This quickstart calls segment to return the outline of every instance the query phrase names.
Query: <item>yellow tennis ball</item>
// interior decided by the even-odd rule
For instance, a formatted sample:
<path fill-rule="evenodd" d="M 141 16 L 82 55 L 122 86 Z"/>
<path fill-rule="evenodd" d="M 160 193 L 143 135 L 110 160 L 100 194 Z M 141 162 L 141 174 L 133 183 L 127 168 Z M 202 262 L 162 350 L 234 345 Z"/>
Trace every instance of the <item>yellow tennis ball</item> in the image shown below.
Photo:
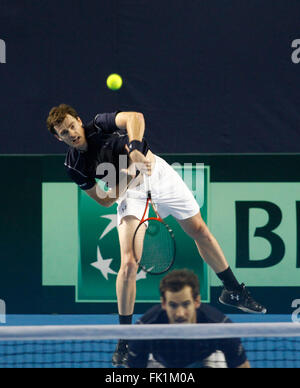
<path fill-rule="evenodd" d="M 106 82 L 107 83 L 107 87 L 112 90 L 116 90 L 120 89 L 123 83 L 122 77 L 119 75 L 114 73 L 114 74 L 109 75 Z"/>

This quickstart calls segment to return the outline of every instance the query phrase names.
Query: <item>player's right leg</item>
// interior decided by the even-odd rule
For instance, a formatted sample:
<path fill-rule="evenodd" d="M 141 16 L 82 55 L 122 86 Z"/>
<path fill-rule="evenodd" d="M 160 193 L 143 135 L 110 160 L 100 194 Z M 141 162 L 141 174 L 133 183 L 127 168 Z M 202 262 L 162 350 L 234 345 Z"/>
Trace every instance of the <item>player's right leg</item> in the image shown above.
<path fill-rule="evenodd" d="M 153 196 L 156 195 L 159 199 L 157 206 L 159 214 L 163 218 L 172 215 L 179 223 L 185 232 L 195 240 L 200 255 L 210 266 L 225 285 L 219 300 L 221 303 L 235 307 L 247 312 L 258 313 L 266 313 L 266 308 L 252 298 L 245 285 L 238 282 L 230 268 L 222 250 L 214 236 L 211 233 L 201 217 L 199 206 L 194 197 L 181 177 L 162 159 L 157 157 L 157 166 L 163 171 L 160 175 L 165 177 L 164 181 L 158 180 L 155 185 L 152 185 Z"/>
<path fill-rule="evenodd" d="M 241 309 L 242 310 L 249 313 L 266 313 L 266 308 L 255 300 L 252 297 L 244 284 L 240 285 L 231 270 L 228 264 L 223 252 L 214 236 L 213 236 L 204 222 L 199 211 L 199 213 L 192 217 L 180 220 L 176 219 L 186 233 L 193 238 L 197 246 L 200 256 L 207 262 L 224 284 L 224 288 L 219 299 L 220 303 Z"/>

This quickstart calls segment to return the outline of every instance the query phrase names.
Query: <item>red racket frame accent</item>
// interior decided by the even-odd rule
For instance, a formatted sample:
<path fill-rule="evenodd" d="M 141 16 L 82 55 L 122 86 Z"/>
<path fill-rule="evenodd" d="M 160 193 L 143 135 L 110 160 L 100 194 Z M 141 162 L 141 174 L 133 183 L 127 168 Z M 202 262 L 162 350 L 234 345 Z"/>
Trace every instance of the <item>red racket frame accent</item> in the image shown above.
<path fill-rule="evenodd" d="M 162 218 L 159 215 L 153 203 L 152 202 L 151 197 L 148 197 L 146 204 L 145 210 L 142 218 L 139 224 L 139 225 L 148 220 L 157 220 L 161 222 L 163 222 Z M 145 217 L 148 207 L 149 209 L 149 203 L 151 202 L 152 207 L 154 210 L 157 216 L 158 217 L 150 217 L 146 219 Z"/>
<path fill-rule="evenodd" d="M 173 266 L 175 259 L 176 246 L 174 238 L 173 232 L 168 225 L 165 224 L 165 223 L 159 215 L 152 201 L 151 194 L 152 193 L 148 192 L 148 196 L 144 213 L 142 219 L 141 219 L 137 228 L 134 235 L 133 240 L 134 241 L 137 231 L 141 224 L 148 221 L 153 220 L 158 221 L 165 225 L 167 227 L 173 238 L 174 248 L 174 256 L 172 262 L 170 262 L 169 266 L 163 271 L 158 273 L 154 273 L 147 271 L 138 261 L 138 265 L 146 272 L 152 275 L 161 275 L 161 274 L 166 272 Z M 154 211 L 157 216 L 158 217 L 151 217 L 145 218 L 145 216 L 149 207 L 149 206 L 150 201 Z"/>

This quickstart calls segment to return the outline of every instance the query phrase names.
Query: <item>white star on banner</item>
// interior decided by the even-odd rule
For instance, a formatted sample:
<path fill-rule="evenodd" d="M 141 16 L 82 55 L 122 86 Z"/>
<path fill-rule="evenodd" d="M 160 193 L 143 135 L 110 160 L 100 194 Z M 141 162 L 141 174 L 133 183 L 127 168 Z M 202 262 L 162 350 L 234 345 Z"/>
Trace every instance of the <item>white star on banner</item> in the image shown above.
<path fill-rule="evenodd" d="M 143 270 L 139 270 L 141 271 L 137 274 L 136 279 L 136 281 L 142 280 L 147 278 L 147 273 Z M 152 269 L 151 267 L 150 271 Z"/>
<path fill-rule="evenodd" d="M 97 248 L 97 261 L 93 263 L 91 263 L 91 267 L 92 266 L 100 271 L 106 280 L 108 280 L 108 274 L 117 275 L 117 273 L 110 268 L 111 263 L 113 260 L 113 258 L 105 259 L 103 259 L 99 246 Z M 105 229 L 99 239 L 100 240 L 104 237 L 115 228 L 117 227 L 117 215 L 115 214 L 108 214 L 110 215 L 105 215 L 101 216 L 101 218 L 105 218 L 109 220 L 110 220 L 110 222 Z M 141 270 L 137 275 L 136 277 L 136 281 L 147 279 L 147 274 L 145 271 Z"/>
<path fill-rule="evenodd" d="M 91 266 L 95 267 L 96 269 L 100 270 L 105 279 L 108 280 L 108 274 L 117 275 L 117 273 L 110 268 L 110 265 L 113 259 L 112 258 L 108 259 L 103 259 L 99 247 L 97 247 L 97 262 L 92 263 Z"/>
<path fill-rule="evenodd" d="M 112 230 L 115 228 L 117 228 L 117 215 L 115 214 L 111 214 L 109 215 L 105 215 L 101 216 L 101 218 L 105 218 L 110 220 L 110 222 L 103 232 L 99 239 L 100 240 L 104 237 Z"/>

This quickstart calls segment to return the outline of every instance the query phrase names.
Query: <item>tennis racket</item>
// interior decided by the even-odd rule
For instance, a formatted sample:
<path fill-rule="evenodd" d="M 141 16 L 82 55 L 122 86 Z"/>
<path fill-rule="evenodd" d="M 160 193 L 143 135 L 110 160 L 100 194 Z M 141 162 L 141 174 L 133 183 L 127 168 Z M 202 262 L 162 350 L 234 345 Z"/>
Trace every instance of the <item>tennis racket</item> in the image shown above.
<path fill-rule="evenodd" d="M 149 176 L 144 173 L 144 184 L 147 195 L 146 207 L 142 218 L 134 234 L 133 241 L 133 248 L 134 256 L 141 269 L 149 274 L 158 275 L 167 272 L 173 265 L 175 258 L 176 248 L 174 236 L 172 229 L 162 220 L 158 213 L 155 205 L 152 200 Z M 156 217 L 147 217 L 147 212 L 151 206 L 154 211 Z"/>

